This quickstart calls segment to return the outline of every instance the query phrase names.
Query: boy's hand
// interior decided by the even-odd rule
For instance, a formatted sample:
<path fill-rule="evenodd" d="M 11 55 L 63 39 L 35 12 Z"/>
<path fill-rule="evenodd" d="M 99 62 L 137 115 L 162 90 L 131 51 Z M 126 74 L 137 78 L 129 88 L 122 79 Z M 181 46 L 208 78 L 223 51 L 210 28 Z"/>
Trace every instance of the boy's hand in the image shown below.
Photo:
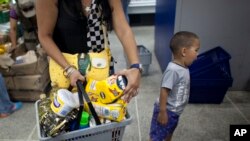
<path fill-rule="evenodd" d="M 163 111 L 160 111 L 158 115 L 157 120 L 160 124 L 165 125 L 167 124 L 168 120 L 168 115 L 166 111 L 167 110 Z"/>

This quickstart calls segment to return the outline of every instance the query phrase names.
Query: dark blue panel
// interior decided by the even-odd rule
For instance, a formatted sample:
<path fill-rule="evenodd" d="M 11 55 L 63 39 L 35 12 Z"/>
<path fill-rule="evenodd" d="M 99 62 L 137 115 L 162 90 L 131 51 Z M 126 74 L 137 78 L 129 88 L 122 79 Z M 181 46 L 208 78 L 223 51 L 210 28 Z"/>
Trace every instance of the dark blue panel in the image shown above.
<path fill-rule="evenodd" d="M 176 6 L 176 0 L 157 0 L 156 3 L 155 23 L 155 53 L 159 63 L 162 71 L 164 71 L 167 65 L 171 60 L 171 52 L 169 48 L 169 44 L 170 40 L 174 33 L 175 18 Z"/>

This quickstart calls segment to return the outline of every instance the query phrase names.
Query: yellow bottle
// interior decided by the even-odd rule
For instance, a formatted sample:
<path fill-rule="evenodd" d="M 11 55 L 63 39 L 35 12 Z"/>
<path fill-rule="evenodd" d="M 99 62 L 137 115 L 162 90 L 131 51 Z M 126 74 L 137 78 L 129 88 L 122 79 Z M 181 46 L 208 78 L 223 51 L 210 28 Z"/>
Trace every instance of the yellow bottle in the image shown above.
<path fill-rule="evenodd" d="M 1 44 L 0 47 L 0 55 L 5 53 L 6 51 L 5 47 L 3 47 L 5 46 Z"/>
<path fill-rule="evenodd" d="M 95 94 L 99 96 L 99 98 L 100 102 L 106 104 L 111 103 L 118 99 L 119 98 L 123 95 L 123 92 L 127 84 L 127 80 L 125 76 L 119 75 L 113 75 L 104 80 L 98 81 L 94 80 L 90 78 L 87 80 L 87 84 L 85 89 L 88 94 L 88 95 L 93 94 Z"/>

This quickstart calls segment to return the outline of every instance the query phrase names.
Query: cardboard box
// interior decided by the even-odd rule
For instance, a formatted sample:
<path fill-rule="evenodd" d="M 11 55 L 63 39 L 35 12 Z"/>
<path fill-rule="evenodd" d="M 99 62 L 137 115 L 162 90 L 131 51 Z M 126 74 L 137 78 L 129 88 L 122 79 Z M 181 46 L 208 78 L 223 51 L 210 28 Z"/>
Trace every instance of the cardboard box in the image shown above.
<path fill-rule="evenodd" d="M 40 94 L 44 93 L 48 95 L 47 96 L 49 95 L 49 91 L 51 90 L 50 81 L 48 83 L 44 83 L 43 90 L 41 87 L 41 90 L 18 90 L 12 89 L 8 91 L 9 93 L 10 99 L 14 101 L 32 102 L 34 102 L 40 99 Z"/>
<path fill-rule="evenodd" d="M 15 88 L 15 90 L 40 90 L 40 91 L 44 90 L 44 89 L 50 81 L 48 66 L 47 69 L 43 72 L 45 73 L 35 75 L 31 75 L 15 76 L 13 77 Z"/>
<path fill-rule="evenodd" d="M 40 94 L 45 93 L 44 91 L 40 91 L 26 90 L 11 90 L 9 91 L 10 99 L 14 101 L 30 102 L 34 102 L 40 99 Z"/>
<path fill-rule="evenodd" d="M 48 64 L 47 55 L 45 54 L 39 54 L 37 60 L 37 61 L 30 63 L 15 64 L 10 67 L 11 68 L 7 70 L 0 68 L 0 72 L 4 75 L 2 76 L 13 76 L 20 75 L 18 76 L 26 75 L 30 75 L 41 74 L 46 70 L 44 69 L 48 68 Z M 14 59 L 18 56 L 23 55 L 26 53 L 25 47 L 23 46 L 21 46 L 17 48 L 12 55 L 13 60 Z"/>
<path fill-rule="evenodd" d="M 9 36 L 8 34 L 4 34 L 0 33 L 0 44 L 4 44 L 10 41 Z"/>
<path fill-rule="evenodd" d="M 15 87 L 13 77 L 9 76 L 11 77 L 4 77 L 6 87 L 8 88 L 6 89 L 15 89 Z"/>

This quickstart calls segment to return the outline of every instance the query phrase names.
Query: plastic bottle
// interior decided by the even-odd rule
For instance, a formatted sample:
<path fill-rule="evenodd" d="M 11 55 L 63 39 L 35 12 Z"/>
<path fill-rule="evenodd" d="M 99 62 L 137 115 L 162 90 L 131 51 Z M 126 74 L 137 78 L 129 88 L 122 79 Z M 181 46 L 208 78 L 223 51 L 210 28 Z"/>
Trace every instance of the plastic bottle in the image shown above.
<path fill-rule="evenodd" d="M 47 136 L 51 136 L 53 137 L 65 132 L 69 129 L 70 125 L 68 124 L 70 123 L 77 118 L 77 116 L 78 110 L 75 109 L 70 112 L 66 117 L 61 117 L 56 114 L 50 109 L 43 117 L 41 121 L 40 127 L 41 127 L 43 133 Z"/>
<path fill-rule="evenodd" d="M 75 108 L 78 108 L 79 106 L 78 102 L 77 102 L 75 97 L 74 99 L 74 94 L 66 89 L 59 89 L 57 92 L 56 96 L 54 98 L 53 103 L 52 101 L 50 108 L 51 106 L 52 111 L 56 114 L 61 117 L 64 117 Z"/>
<path fill-rule="evenodd" d="M 80 129 L 83 129 L 89 127 L 89 124 L 90 116 L 87 112 L 83 111 L 81 116 L 80 125 Z"/>
<path fill-rule="evenodd" d="M 101 103 L 107 104 L 113 102 L 122 96 L 124 90 L 127 84 L 127 80 L 125 76 L 119 75 L 113 75 L 104 80 L 99 81 L 95 80 L 94 80 L 90 78 L 87 80 L 87 84 L 85 89 L 88 94 L 95 94 L 99 96 L 100 98 Z"/>
<path fill-rule="evenodd" d="M 77 106 L 77 102 L 75 102 L 75 99 L 72 93 L 69 91 L 65 89 L 58 89 L 53 93 L 54 97 L 53 101 L 48 104 L 49 105 L 46 104 L 47 111 L 43 114 L 40 120 L 40 125 L 43 133 L 48 136 L 55 136 L 60 134 L 66 132 L 70 126 L 69 127 L 69 123 L 76 119 L 78 111 L 76 109 L 79 104 Z M 48 99 L 49 101 L 51 100 L 49 99 Z M 44 97 L 43 95 L 42 98 Z"/>
<path fill-rule="evenodd" d="M 58 116 L 52 111 L 50 107 L 49 106 L 49 111 L 44 114 L 40 120 L 40 126 L 41 128 L 43 133 L 48 136 L 54 136 L 59 134 L 59 131 L 54 131 L 56 126 L 57 128 L 58 126 L 63 120 L 63 118 Z"/>
<path fill-rule="evenodd" d="M 51 100 L 47 98 L 46 99 L 46 94 L 42 93 L 40 96 L 40 100 L 41 100 L 39 104 L 38 111 L 39 109 L 38 113 L 39 111 L 39 122 L 41 120 L 43 115 L 50 110 L 50 108 Z"/>
<path fill-rule="evenodd" d="M 50 100 L 53 101 L 55 96 L 56 96 L 57 92 L 60 88 L 58 87 L 57 83 L 53 82 L 51 82 L 51 86 L 52 88 L 49 95 L 50 96 Z"/>

